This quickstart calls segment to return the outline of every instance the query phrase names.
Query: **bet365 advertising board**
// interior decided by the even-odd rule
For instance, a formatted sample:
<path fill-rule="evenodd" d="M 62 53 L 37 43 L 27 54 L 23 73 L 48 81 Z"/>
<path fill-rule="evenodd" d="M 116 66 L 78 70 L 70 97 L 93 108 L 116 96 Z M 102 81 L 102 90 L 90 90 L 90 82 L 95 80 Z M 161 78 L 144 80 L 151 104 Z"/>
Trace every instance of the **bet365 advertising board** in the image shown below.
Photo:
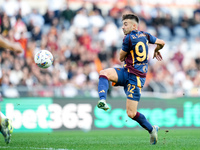
<path fill-rule="evenodd" d="M 100 129 L 137 129 L 142 128 L 134 121 L 129 118 L 126 113 L 126 102 L 125 98 L 121 98 L 107 99 L 107 103 L 108 103 L 111 109 L 107 111 L 100 110 L 96 106 L 98 99 L 84 99 L 74 98 L 70 99 L 62 98 L 32 98 L 25 98 L 5 99 L 1 104 L 1 111 L 8 117 L 12 119 L 15 132 L 50 132 L 56 130 L 75 130 L 79 129 L 89 131 L 87 130 Z M 139 112 L 144 114 L 151 124 L 159 126 L 163 128 L 195 128 L 200 127 L 200 98 L 184 98 L 166 99 L 146 98 L 142 98 L 139 103 L 138 108 Z"/>

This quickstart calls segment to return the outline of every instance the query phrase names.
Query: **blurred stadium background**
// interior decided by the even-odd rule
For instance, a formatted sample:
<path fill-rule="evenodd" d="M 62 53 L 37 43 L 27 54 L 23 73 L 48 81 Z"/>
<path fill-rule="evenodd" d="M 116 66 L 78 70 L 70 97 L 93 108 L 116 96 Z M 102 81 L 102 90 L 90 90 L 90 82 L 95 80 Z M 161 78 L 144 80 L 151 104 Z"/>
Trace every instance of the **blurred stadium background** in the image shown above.
<path fill-rule="evenodd" d="M 54 130 L 61 130 L 82 129 L 85 131 L 92 129 L 98 129 L 139 128 L 137 124 L 128 120 L 125 111 L 125 96 L 122 87 L 110 88 L 108 94 L 108 101 L 112 108 L 108 113 L 97 109 L 96 105 L 98 98 L 97 88 L 99 71 L 104 68 L 122 66 L 118 58 L 118 53 L 121 48 L 122 41 L 124 36 L 121 29 L 121 17 L 123 13 L 134 12 L 140 17 L 140 23 L 139 30 L 146 31 L 166 41 L 165 47 L 161 51 L 164 59 L 161 63 L 152 59 L 153 55 L 154 46 L 150 44 L 149 53 L 149 70 L 145 86 L 143 89 L 141 102 L 139 106 L 139 111 L 144 113 L 152 124 L 156 124 L 166 128 L 196 128 L 200 126 L 200 24 L 200 4 L 199 0 L 169 0 L 165 1 L 157 0 L 71 0 L 0 0 L 0 33 L 7 39 L 20 42 L 24 49 L 24 53 L 20 55 L 16 55 L 9 51 L 0 50 L 1 55 L 0 59 L 1 65 L 1 86 L 0 90 L 4 99 L 1 105 L 1 109 L 8 117 L 12 118 L 16 132 L 50 132 Z M 46 49 L 52 52 L 54 56 L 54 63 L 49 69 L 41 69 L 36 66 L 33 60 L 34 53 L 41 49 Z"/>

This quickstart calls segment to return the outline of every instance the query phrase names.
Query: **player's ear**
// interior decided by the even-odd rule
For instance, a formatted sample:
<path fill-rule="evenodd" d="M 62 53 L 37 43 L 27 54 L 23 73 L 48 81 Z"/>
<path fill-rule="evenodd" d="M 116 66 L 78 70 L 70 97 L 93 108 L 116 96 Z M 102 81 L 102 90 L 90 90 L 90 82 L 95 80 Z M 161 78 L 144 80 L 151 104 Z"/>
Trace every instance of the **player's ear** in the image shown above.
<path fill-rule="evenodd" d="M 133 28 L 136 29 L 137 29 L 137 24 L 133 23 Z"/>

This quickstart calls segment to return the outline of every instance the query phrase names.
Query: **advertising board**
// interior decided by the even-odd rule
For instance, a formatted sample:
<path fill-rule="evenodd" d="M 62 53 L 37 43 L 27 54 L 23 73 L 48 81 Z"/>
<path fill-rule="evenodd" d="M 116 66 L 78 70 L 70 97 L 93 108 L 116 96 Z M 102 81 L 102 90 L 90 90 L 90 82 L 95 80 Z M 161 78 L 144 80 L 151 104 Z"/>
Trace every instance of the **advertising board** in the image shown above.
<path fill-rule="evenodd" d="M 63 98 L 56 99 L 50 98 L 19 98 L 17 99 L 4 99 L 3 103 L 1 103 L 1 111 L 6 114 L 6 116 L 12 119 L 15 132 L 49 132 L 55 130 L 68 130 L 81 129 L 87 131 L 93 129 L 117 129 L 140 128 L 137 122 L 127 117 L 125 104 L 127 100 L 118 98 L 112 99 L 108 99 L 107 101 L 111 109 L 107 111 L 100 110 L 96 106 L 98 99 L 87 99 L 73 98 L 69 99 Z M 165 99 L 146 98 L 142 98 L 139 104 L 138 109 L 140 113 L 144 114 L 151 124 L 159 126 L 163 128 L 193 128 L 200 127 L 200 103 L 199 98 L 187 98 Z"/>

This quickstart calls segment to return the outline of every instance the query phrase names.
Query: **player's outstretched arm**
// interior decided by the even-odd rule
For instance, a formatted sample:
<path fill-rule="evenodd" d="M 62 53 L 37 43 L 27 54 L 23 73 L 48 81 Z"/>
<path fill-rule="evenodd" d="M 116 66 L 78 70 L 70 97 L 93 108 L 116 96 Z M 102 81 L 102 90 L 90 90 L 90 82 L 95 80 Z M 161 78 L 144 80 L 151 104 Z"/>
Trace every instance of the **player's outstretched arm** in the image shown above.
<path fill-rule="evenodd" d="M 163 60 L 162 59 L 162 56 L 160 52 L 158 51 L 160 50 L 164 47 L 165 43 L 164 41 L 160 39 L 156 39 L 155 45 L 156 43 L 157 45 L 157 46 L 154 51 L 154 55 L 153 58 L 155 58 L 159 61 Z"/>
<path fill-rule="evenodd" d="M 1 36 L 0 37 L 0 47 L 2 47 L 13 51 L 17 53 L 22 53 L 23 51 L 23 49 L 19 43 L 10 42 L 10 41 L 6 39 Z"/>
<path fill-rule="evenodd" d="M 158 51 L 164 47 L 165 43 L 163 40 L 157 38 L 155 42 L 156 45 L 157 43 L 157 46 L 155 50 L 156 51 Z"/>

